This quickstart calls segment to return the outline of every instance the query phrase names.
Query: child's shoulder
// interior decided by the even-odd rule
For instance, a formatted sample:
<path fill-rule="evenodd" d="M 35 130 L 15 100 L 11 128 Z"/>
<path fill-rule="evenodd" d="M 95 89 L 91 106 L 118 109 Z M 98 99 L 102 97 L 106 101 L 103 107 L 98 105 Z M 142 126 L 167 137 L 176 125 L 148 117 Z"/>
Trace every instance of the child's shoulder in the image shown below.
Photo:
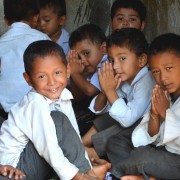
<path fill-rule="evenodd" d="M 133 86 L 137 88 L 137 87 L 141 88 L 143 89 L 141 90 L 146 89 L 152 90 L 155 84 L 155 81 L 150 70 L 145 66 L 142 70 L 141 68 L 141 71 L 137 74 L 132 83 Z"/>

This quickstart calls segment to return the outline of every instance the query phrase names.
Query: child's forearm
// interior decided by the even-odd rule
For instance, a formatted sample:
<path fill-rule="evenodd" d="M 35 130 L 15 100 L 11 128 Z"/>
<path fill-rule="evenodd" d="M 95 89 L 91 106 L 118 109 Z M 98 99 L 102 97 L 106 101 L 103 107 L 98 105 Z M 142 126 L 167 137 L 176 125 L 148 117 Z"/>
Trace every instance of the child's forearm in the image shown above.
<path fill-rule="evenodd" d="M 97 97 L 95 101 L 94 109 L 95 111 L 99 111 L 103 109 L 107 103 L 107 99 L 104 93 L 101 92 Z"/>
<path fill-rule="evenodd" d="M 155 135 L 159 132 L 161 122 L 160 121 L 160 117 L 159 116 L 152 113 L 150 113 L 150 117 L 148 127 L 148 132 L 151 137 Z"/>
<path fill-rule="evenodd" d="M 112 90 L 106 91 L 105 94 L 107 98 L 107 99 L 109 102 L 111 106 L 112 106 L 112 105 L 119 97 L 117 93 L 113 88 Z"/>

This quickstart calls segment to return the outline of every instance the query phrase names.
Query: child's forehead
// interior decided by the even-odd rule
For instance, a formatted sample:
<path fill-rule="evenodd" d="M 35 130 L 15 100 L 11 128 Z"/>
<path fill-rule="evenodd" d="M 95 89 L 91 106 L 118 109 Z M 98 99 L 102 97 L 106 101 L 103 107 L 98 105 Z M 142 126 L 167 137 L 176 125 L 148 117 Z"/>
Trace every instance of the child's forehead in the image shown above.
<path fill-rule="evenodd" d="M 167 65 L 170 64 L 179 64 L 179 69 L 180 67 L 180 55 L 179 57 L 176 53 L 172 52 L 168 51 L 170 52 L 165 52 L 159 53 L 155 55 L 150 55 L 149 58 L 149 62 L 150 66 L 158 67 L 162 67 Z"/>
<path fill-rule="evenodd" d="M 79 47 L 87 49 L 88 48 L 92 47 L 96 47 L 100 45 L 100 43 L 99 43 L 94 40 L 94 41 L 90 39 L 86 38 L 88 39 L 83 39 L 77 42 L 76 43 L 73 48 L 76 48 L 74 47 L 79 48 L 77 47 L 81 48 Z"/>
<path fill-rule="evenodd" d="M 139 13 L 138 11 L 130 7 L 125 7 L 127 8 L 123 7 L 120 7 L 116 9 L 115 14 L 115 15 L 119 14 L 132 16 L 136 16 L 140 18 Z"/>

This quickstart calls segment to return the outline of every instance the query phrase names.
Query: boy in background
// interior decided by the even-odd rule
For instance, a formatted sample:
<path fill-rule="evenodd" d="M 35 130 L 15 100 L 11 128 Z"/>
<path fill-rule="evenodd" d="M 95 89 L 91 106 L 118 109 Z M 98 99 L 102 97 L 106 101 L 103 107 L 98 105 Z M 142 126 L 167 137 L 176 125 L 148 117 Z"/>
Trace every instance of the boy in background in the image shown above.
<path fill-rule="evenodd" d="M 9 25 L 9 30 L 4 34 L 0 38 L 0 80 L 0 107 L 0 113 L 4 120 L 7 118 L 7 114 L 13 105 L 23 97 L 30 89 L 30 88 L 25 81 L 22 75 L 24 71 L 23 54 L 26 48 L 30 43 L 38 40 L 49 39 L 47 35 L 40 32 L 32 28 L 36 28 L 39 11 L 38 7 L 35 0 L 4 0 L 4 18 L 7 25 Z"/>
<path fill-rule="evenodd" d="M 112 30 L 114 30 L 124 28 L 136 28 L 142 31 L 143 31 L 145 26 L 146 12 L 146 8 L 144 4 L 139 0 L 116 0 L 113 4 L 111 8 L 111 20 Z"/>
<path fill-rule="evenodd" d="M 68 55 L 67 54 L 69 50 L 69 43 L 68 45 L 69 39 L 69 34 L 63 27 L 66 21 L 66 5 L 65 0 L 39 0 L 40 7 L 40 11 L 38 23 L 38 29 L 43 32 L 47 34 L 50 38 L 53 41 L 60 45 L 63 49 L 66 55 Z"/>
<path fill-rule="evenodd" d="M 70 74 L 65 55 L 61 47 L 52 41 L 44 40 L 33 43 L 29 45 L 24 54 L 24 62 L 25 68 L 24 77 L 28 84 L 34 88 L 22 98 L 22 100 L 12 107 L 8 116 L 8 120 L 3 123 L 1 128 L 0 145 L 0 161 L 3 165 L 8 164 L 21 170 L 25 173 L 28 180 L 37 179 L 46 179 L 53 169 L 56 173 L 61 180 L 73 179 L 74 180 L 96 180 L 103 179 L 108 168 L 110 168 L 110 163 L 106 163 L 101 166 L 97 166 L 92 169 L 88 159 L 85 156 L 85 151 L 80 138 L 79 131 L 73 109 L 71 103 L 72 95 L 66 88 L 68 78 Z"/>
<path fill-rule="evenodd" d="M 74 107 L 77 118 L 77 120 L 82 122 L 82 128 L 80 127 L 81 135 L 85 133 L 84 126 L 84 121 L 90 121 L 91 117 L 91 123 L 94 116 L 95 118 L 94 114 L 89 111 L 88 107 L 90 102 L 92 98 L 100 92 L 100 88 L 97 71 L 98 68 L 101 68 L 102 64 L 107 60 L 106 49 L 106 38 L 105 34 L 97 25 L 91 24 L 86 24 L 81 26 L 71 33 L 69 43 L 71 50 L 67 57 L 67 59 L 70 65 L 71 74 L 70 85 L 70 90 L 74 97 L 74 103 L 73 107 Z"/>
<path fill-rule="evenodd" d="M 151 111 L 145 114 L 142 121 L 135 129 L 132 134 L 132 139 L 128 139 L 122 135 L 111 138 L 108 144 L 109 148 L 115 145 L 117 148 L 115 153 L 112 147 L 108 154 L 108 158 L 111 160 L 113 154 L 120 162 L 110 170 L 118 179 L 127 180 L 137 180 L 148 179 L 153 177 L 157 179 L 180 179 L 180 173 L 179 169 L 180 163 L 180 130 L 179 132 L 180 124 L 180 82 L 178 77 L 180 76 L 180 36 L 176 34 L 168 33 L 159 36 L 152 41 L 149 52 L 149 65 L 153 75 L 157 84 L 154 88 L 151 101 Z M 118 138 L 119 143 L 114 144 L 114 140 Z"/>
<path fill-rule="evenodd" d="M 106 146 L 110 137 L 118 133 L 124 133 L 130 138 L 133 130 L 137 125 L 140 121 L 145 112 L 148 112 L 150 108 L 150 102 L 152 91 L 154 84 L 154 80 L 151 73 L 148 69 L 147 64 L 147 57 L 148 45 L 144 35 L 141 31 L 135 28 L 124 28 L 119 30 L 114 31 L 109 37 L 107 41 L 107 49 L 109 62 L 105 62 L 103 65 L 102 71 L 98 70 L 98 76 L 102 91 L 98 96 L 93 99 L 90 105 L 91 111 L 97 114 L 102 114 L 108 112 L 111 118 L 106 119 L 102 117 L 94 121 L 94 125 L 86 134 L 83 138 L 83 142 L 90 157 L 98 158 L 106 155 Z"/>

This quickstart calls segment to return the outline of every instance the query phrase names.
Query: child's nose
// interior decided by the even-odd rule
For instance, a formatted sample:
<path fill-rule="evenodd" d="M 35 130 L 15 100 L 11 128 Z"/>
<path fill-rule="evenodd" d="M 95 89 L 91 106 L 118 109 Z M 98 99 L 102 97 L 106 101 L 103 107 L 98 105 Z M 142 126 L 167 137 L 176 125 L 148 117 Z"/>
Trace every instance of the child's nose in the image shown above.
<path fill-rule="evenodd" d="M 53 85 L 55 82 L 55 78 L 53 76 L 49 76 L 48 79 L 48 83 L 49 85 Z"/>
<path fill-rule="evenodd" d="M 128 20 L 124 19 L 123 20 L 123 25 L 124 27 L 128 27 L 129 25 L 129 24 Z"/>

